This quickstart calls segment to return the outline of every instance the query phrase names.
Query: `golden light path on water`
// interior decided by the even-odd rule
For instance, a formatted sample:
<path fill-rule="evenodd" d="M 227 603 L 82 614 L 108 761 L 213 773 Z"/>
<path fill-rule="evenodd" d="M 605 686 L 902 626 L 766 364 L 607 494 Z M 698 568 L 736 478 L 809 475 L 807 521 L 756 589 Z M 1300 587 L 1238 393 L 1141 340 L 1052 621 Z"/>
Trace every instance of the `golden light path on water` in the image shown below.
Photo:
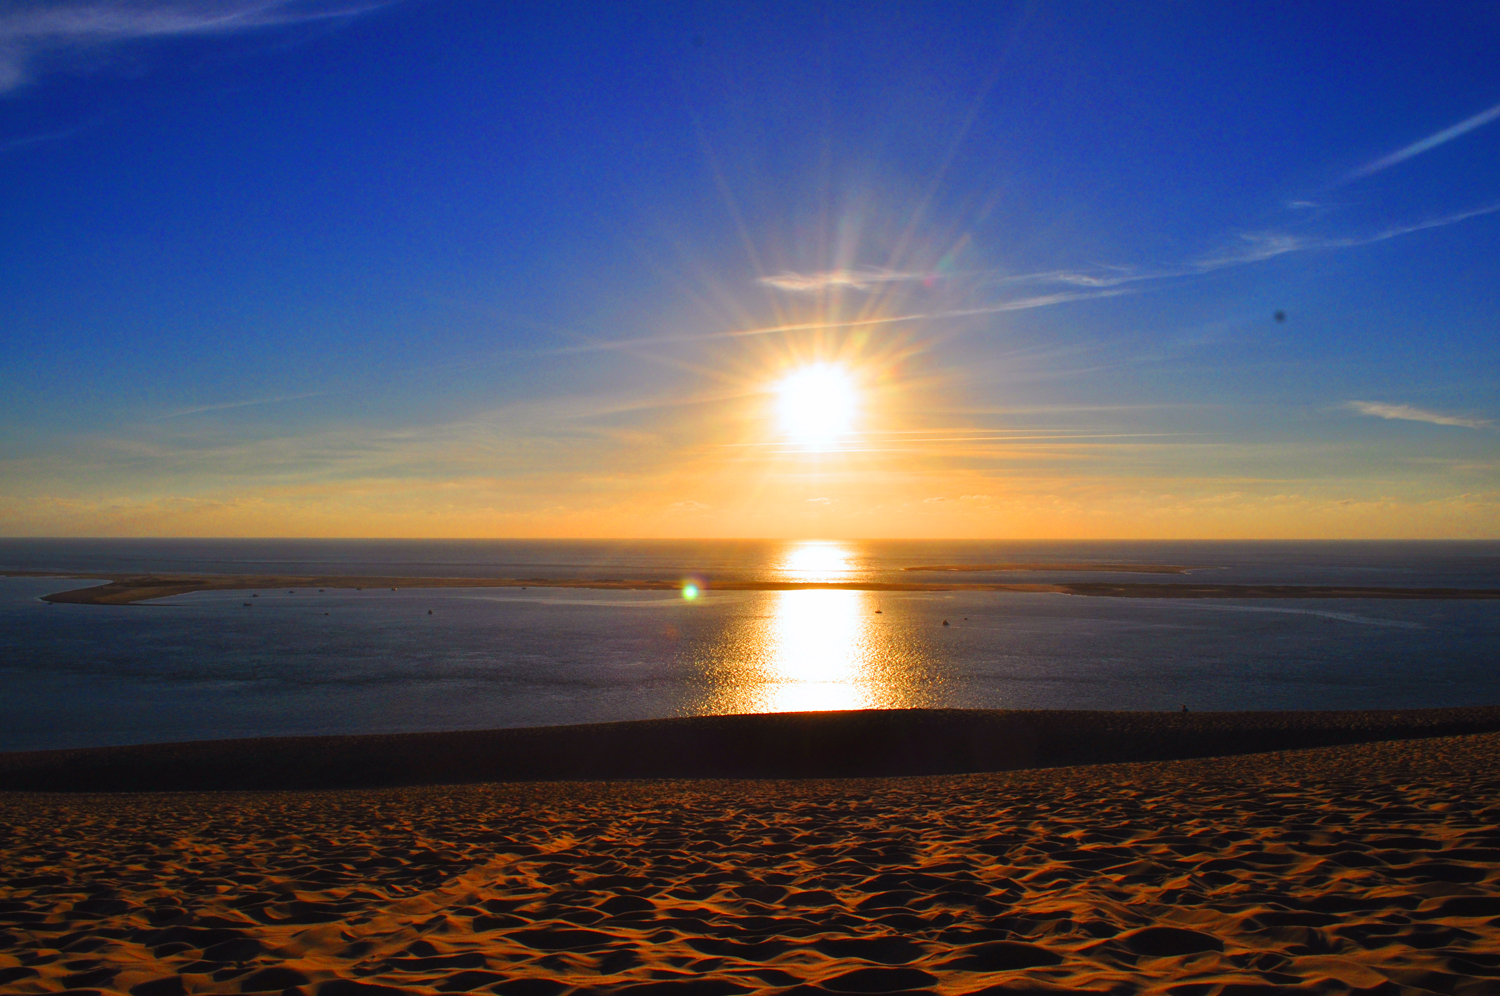
<path fill-rule="evenodd" d="M 757 711 L 775 712 L 878 708 L 883 692 L 872 673 L 872 649 L 866 616 L 874 609 L 865 605 L 868 593 L 852 591 L 809 590 L 776 592 L 773 617 L 766 633 L 767 654 Z"/>
<path fill-rule="evenodd" d="M 878 592 L 813 589 L 769 592 L 757 597 L 758 607 L 733 629 L 708 668 L 714 686 L 706 711 L 717 713 L 788 712 L 902 707 L 918 704 L 920 679 L 910 655 L 894 644 L 879 609 Z M 837 542 L 811 541 L 790 546 L 776 566 L 777 577 L 792 581 L 835 582 L 854 578 L 855 554 L 850 547 Z"/>

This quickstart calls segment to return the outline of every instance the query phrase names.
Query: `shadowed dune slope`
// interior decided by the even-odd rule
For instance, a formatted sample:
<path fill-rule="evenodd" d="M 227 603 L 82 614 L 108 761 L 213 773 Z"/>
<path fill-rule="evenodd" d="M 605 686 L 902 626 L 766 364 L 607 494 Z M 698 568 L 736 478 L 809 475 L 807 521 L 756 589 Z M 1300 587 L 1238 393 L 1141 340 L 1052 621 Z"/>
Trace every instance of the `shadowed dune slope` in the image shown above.
<path fill-rule="evenodd" d="M 1500 730 L 1500 706 L 1450 709 L 1326 712 L 1153 713 L 1068 711 L 894 710 L 713 716 L 555 727 L 384 735 L 269 738 L 0 754 L 0 789 L 55 791 L 285 789 L 343 788 L 509 781 L 663 778 L 819 778 L 933 775 L 1100 763 L 1172 760 Z"/>
<path fill-rule="evenodd" d="M 376 996 L 477 992 L 509 996 L 813 996 L 915 992 L 954 996 L 1050 992 L 1180 996 L 1323 993 L 1333 996 L 1493 996 L 1500 979 L 1500 733 L 1377 743 L 1227 758 L 912 779 L 546 783 L 286 793 L 0 795 L 0 990 L 24 995 L 70 991 L 141 996 L 281 992 L 291 996 Z"/>

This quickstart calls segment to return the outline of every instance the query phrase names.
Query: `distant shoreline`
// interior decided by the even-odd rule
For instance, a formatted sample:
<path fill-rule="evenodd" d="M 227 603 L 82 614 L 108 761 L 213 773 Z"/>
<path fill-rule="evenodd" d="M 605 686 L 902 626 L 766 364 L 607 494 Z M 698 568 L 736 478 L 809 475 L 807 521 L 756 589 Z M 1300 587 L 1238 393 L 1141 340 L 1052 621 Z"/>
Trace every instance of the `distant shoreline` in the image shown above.
<path fill-rule="evenodd" d="M 683 587 L 681 581 L 656 579 L 460 578 L 332 575 L 247 575 L 13 571 L 0 572 L 0 576 L 70 579 L 97 578 L 108 583 L 42 595 L 44 601 L 67 604 L 126 605 L 197 592 L 279 590 L 302 592 L 314 589 L 485 588 L 557 588 L 607 590 L 675 591 Z M 1206 584 L 1130 582 L 995 583 L 991 582 L 882 582 L 710 581 L 695 582 L 702 591 L 757 591 L 836 590 L 902 592 L 982 591 L 1061 594 L 1091 597 L 1201 599 L 1373 599 L 1396 600 L 1500 600 L 1500 589 L 1375 587 L 1343 585 Z"/>
<path fill-rule="evenodd" d="M 1098 562 L 1014 562 L 1010 563 L 932 565 L 903 567 L 903 572 L 944 572 L 967 573 L 1002 572 L 1065 572 L 1098 573 L 1187 574 L 1194 570 L 1205 570 L 1213 568 L 1199 566 L 1116 563 Z"/>

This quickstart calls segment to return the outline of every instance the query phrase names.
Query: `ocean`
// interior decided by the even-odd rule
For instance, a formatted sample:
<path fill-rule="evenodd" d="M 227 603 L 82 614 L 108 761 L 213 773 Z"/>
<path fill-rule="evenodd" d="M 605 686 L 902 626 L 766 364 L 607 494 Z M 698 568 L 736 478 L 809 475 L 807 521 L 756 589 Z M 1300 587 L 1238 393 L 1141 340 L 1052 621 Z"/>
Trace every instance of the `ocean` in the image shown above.
<path fill-rule="evenodd" d="M 732 580 L 1000 582 L 1092 581 L 1328 584 L 1500 588 L 1500 542 L 1482 542 L 728 542 L 114 540 L 0 540 L 0 570 L 58 570 L 78 577 L 125 571 L 674 580 L 699 592 L 530 588 L 203 592 L 132 606 L 53 605 L 39 596 L 87 583 L 35 577 L 0 578 L 0 751 L 241 737 L 494 728 L 744 712 L 913 707 L 1141 710 L 1348 709 L 1500 704 L 1500 601 L 1126 599 L 1009 592 L 720 591 L 714 585 Z M 1104 574 L 1085 571 L 931 573 L 909 567 L 1007 562 L 1168 564 L 1191 567 L 1190 574 Z"/>

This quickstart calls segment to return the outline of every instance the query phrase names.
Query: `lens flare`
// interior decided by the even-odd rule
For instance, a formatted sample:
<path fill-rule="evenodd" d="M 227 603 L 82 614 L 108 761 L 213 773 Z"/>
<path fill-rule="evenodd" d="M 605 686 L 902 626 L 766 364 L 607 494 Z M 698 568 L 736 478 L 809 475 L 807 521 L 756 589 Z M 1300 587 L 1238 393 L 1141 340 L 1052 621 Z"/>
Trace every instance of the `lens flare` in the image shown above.
<path fill-rule="evenodd" d="M 682 597 L 686 600 L 691 601 L 698 598 L 700 591 L 699 587 L 695 583 L 689 582 L 683 585 L 682 590 Z"/>
<path fill-rule="evenodd" d="M 777 387 L 779 416 L 783 432 L 795 442 L 813 449 L 827 448 L 852 430 L 857 404 L 855 385 L 847 370 L 832 364 L 816 364 L 797 369 L 782 379 Z"/>

